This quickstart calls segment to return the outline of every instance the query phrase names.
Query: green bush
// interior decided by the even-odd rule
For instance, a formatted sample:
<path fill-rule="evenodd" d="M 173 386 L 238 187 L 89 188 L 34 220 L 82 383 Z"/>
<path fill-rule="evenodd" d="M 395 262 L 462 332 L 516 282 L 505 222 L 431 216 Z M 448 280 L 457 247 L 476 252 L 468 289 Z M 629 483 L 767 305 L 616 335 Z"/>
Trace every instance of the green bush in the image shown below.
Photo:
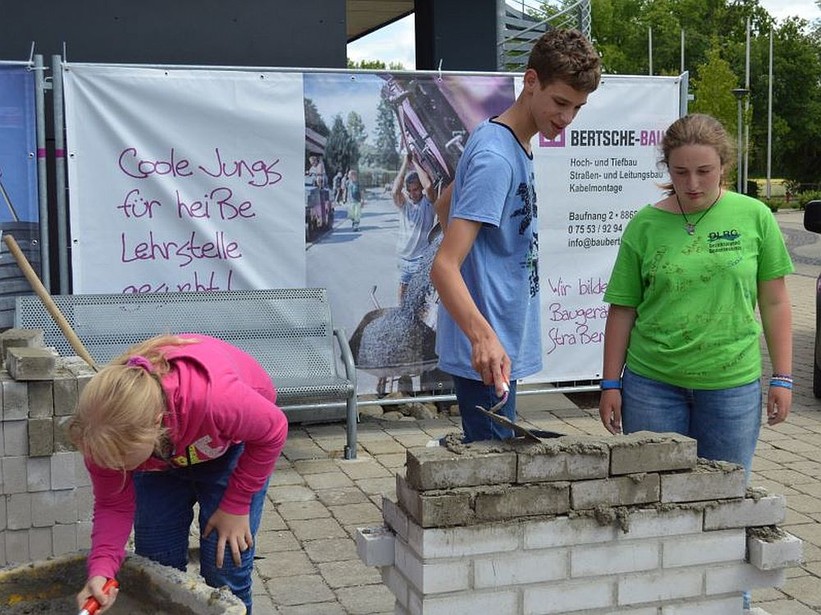
<path fill-rule="evenodd" d="M 821 200 L 821 191 L 804 191 L 806 192 L 801 192 L 796 195 L 796 199 L 798 202 L 801 209 L 804 209 L 807 203 L 814 200 Z"/>

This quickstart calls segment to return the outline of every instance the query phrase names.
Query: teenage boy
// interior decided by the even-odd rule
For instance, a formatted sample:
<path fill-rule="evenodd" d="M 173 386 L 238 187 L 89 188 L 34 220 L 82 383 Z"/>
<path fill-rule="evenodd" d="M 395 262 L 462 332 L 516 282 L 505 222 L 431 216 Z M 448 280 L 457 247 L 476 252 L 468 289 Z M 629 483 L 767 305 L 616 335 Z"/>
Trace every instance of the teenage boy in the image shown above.
<path fill-rule="evenodd" d="M 440 220 L 447 220 L 446 231 L 432 267 L 431 278 L 440 298 L 436 346 L 440 369 L 452 375 L 466 442 L 513 437 L 512 430 L 498 425 L 474 408 L 478 405 L 490 409 L 508 396 L 498 412 L 515 422 L 516 380 L 538 372 L 542 367 L 539 310 L 538 225 L 531 139 L 538 133 L 551 140 L 569 125 L 599 83 L 601 71 L 600 57 L 588 40 L 577 30 L 555 29 L 544 34 L 533 47 L 523 79 L 523 89 L 513 104 L 500 115 L 483 122 L 473 131 L 458 164 L 450 204 L 440 209 Z"/>

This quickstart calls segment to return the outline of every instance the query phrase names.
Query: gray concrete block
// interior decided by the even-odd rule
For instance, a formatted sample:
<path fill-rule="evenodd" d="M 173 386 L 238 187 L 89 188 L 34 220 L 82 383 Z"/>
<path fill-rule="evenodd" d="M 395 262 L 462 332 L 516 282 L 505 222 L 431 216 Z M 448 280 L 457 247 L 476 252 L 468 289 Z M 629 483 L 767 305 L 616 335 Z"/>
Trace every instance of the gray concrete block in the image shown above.
<path fill-rule="evenodd" d="M 29 456 L 36 457 L 50 456 L 54 451 L 54 423 L 52 418 L 32 418 L 28 420 L 28 446 Z"/>
<path fill-rule="evenodd" d="M 54 521 L 59 524 L 75 524 L 79 519 L 78 511 L 77 492 L 73 489 L 69 490 L 56 490 L 50 492 L 54 503 L 54 508 L 55 516 Z"/>
<path fill-rule="evenodd" d="M 78 522 L 76 526 L 77 532 L 77 549 L 90 549 L 91 545 L 91 532 L 92 524 L 90 520 Z"/>
<path fill-rule="evenodd" d="M 44 348 L 9 348 L 6 355 L 6 367 L 10 375 L 17 381 L 40 381 L 53 379 L 56 366 L 56 358 L 53 352 Z"/>
<path fill-rule="evenodd" d="M 467 492 L 444 491 L 422 492 L 412 489 L 405 479 L 396 475 L 396 490 L 399 503 L 402 508 L 415 523 L 423 528 L 438 527 L 448 527 L 468 524 L 474 518 L 471 506 L 471 495 Z"/>
<path fill-rule="evenodd" d="M 3 404 L 3 417 L 4 421 L 25 419 L 29 416 L 28 393 L 28 388 L 26 383 L 16 381 L 7 376 L 2 378 Z"/>
<path fill-rule="evenodd" d="M 76 467 L 74 459 L 76 453 L 68 452 L 60 452 L 50 456 L 51 472 L 51 481 L 52 489 L 56 490 L 67 489 L 72 489 L 77 486 L 76 473 Z"/>
<path fill-rule="evenodd" d="M 756 497 L 747 497 L 742 500 L 727 500 L 719 501 L 704 511 L 704 529 L 709 530 L 776 525 L 782 523 L 786 516 L 786 500 L 783 495 L 767 494 Z"/>
<path fill-rule="evenodd" d="M 73 552 L 78 549 L 77 540 L 77 528 L 76 524 L 57 524 L 52 527 L 52 535 L 53 551 L 55 556 Z"/>
<path fill-rule="evenodd" d="M 51 527 L 55 524 L 56 514 L 54 492 L 50 491 L 45 491 L 31 494 L 31 505 L 32 510 L 31 517 L 31 524 L 35 527 Z"/>
<path fill-rule="evenodd" d="M 524 450 L 519 455 L 517 482 L 524 483 L 547 481 L 570 481 L 600 478 L 607 478 L 609 469 L 609 447 L 600 439 L 566 436 Z M 531 449 L 538 452 L 531 453 Z"/>
<path fill-rule="evenodd" d="M 0 531 L 7 529 L 7 517 L 6 496 L 0 496 Z"/>
<path fill-rule="evenodd" d="M 28 397 L 29 417 L 34 418 L 48 418 L 53 416 L 53 382 L 49 380 L 47 381 L 33 381 L 28 383 Z"/>
<path fill-rule="evenodd" d="M 455 453 L 442 446 L 407 450 L 406 479 L 412 488 L 422 492 L 431 490 L 482 485 L 505 484 L 515 482 L 517 458 L 514 452 L 491 453 L 480 450 Z"/>
<path fill-rule="evenodd" d="M 29 457 L 27 460 L 27 483 L 29 492 L 43 491 L 51 489 L 51 460 L 47 457 Z"/>
<path fill-rule="evenodd" d="M 75 446 L 70 440 L 68 434 L 68 426 L 73 416 L 55 416 L 53 422 L 54 452 L 57 453 L 68 452 L 72 452 L 76 450 Z"/>
<path fill-rule="evenodd" d="M 52 530 L 49 526 L 49 528 L 31 528 L 29 531 L 29 551 L 31 559 L 35 561 L 44 559 L 53 555 Z"/>
<path fill-rule="evenodd" d="M 697 461 L 697 440 L 673 433 L 656 433 L 641 431 L 611 440 L 610 463 L 610 475 L 634 474 L 644 472 L 662 472 L 695 468 Z"/>
<path fill-rule="evenodd" d="M 571 507 L 575 510 L 583 510 L 595 508 L 600 505 L 607 506 L 628 506 L 638 504 L 659 502 L 659 474 L 638 474 L 637 475 L 619 476 L 596 480 L 571 482 Z"/>
<path fill-rule="evenodd" d="M 24 419 L 18 420 L 7 420 L 3 422 L 4 456 L 23 456 L 28 455 L 28 419 Z"/>
<path fill-rule="evenodd" d="M 498 520 L 507 520 L 530 516 L 563 514 L 570 510 L 570 482 L 552 482 L 529 485 L 514 485 L 503 489 L 497 492 L 485 493 L 480 493 L 475 496 L 474 507 L 477 520 L 487 521 Z"/>
<path fill-rule="evenodd" d="M 27 467 L 28 458 L 24 456 L 15 456 L 13 457 L 3 457 L 2 462 L 3 493 L 8 494 L 28 492 Z"/>
<path fill-rule="evenodd" d="M 59 369 L 55 375 L 53 383 L 54 397 L 54 414 L 57 416 L 67 416 L 73 414 L 77 404 L 79 392 L 77 378 L 65 369 Z"/>
<path fill-rule="evenodd" d="M 7 496 L 6 505 L 7 503 L 7 526 L 9 530 L 17 530 L 30 528 L 32 524 L 31 494 L 27 493 L 16 493 Z"/>
<path fill-rule="evenodd" d="M 762 533 L 751 531 L 747 539 L 748 560 L 752 565 L 761 570 L 772 570 L 801 565 L 802 561 L 803 544 L 802 540 L 791 534 L 775 527 L 775 531 L 766 530 Z"/>
<path fill-rule="evenodd" d="M 704 501 L 715 499 L 724 499 L 743 498 L 746 488 L 746 479 L 743 467 L 738 465 L 724 462 L 706 461 L 700 459 L 696 469 L 691 472 L 661 474 L 661 502 L 666 503 Z"/>
<path fill-rule="evenodd" d="M 9 530 L 5 531 L 6 563 L 26 563 L 30 561 L 29 536 L 28 528 L 23 530 Z"/>
<path fill-rule="evenodd" d="M 21 347 L 44 347 L 44 331 L 41 329 L 28 329 L 12 328 L 0 333 L 0 359 L 5 360 L 7 349 Z"/>

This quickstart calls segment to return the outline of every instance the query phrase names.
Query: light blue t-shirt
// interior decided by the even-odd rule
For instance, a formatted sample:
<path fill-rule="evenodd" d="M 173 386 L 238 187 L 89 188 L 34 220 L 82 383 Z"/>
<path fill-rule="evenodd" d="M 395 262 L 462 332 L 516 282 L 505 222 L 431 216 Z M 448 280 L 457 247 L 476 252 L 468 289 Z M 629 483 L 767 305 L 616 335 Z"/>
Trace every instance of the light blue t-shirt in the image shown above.
<path fill-rule="evenodd" d="M 511 379 L 518 379 L 538 372 L 542 368 L 538 261 L 538 221 L 532 156 L 527 153 L 507 126 L 488 120 L 479 125 L 470 136 L 457 168 L 450 210 L 450 219 L 457 218 L 481 222 L 482 227 L 461 268 L 462 276 L 477 307 L 493 328 L 512 362 Z M 471 366 L 471 343 L 441 304 L 438 315 L 436 347 L 440 369 L 454 375 L 477 380 L 482 378 Z"/>
<path fill-rule="evenodd" d="M 413 260 L 421 257 L 428 246 L 428 234 L 434 225 L 434 209 L 432 204 L 424 194 L 417 203 L 413 203 L 410 198 L 406 198 L 405 202 L 400 209 L 399 224 L 399 231 L 397 241 L 397 253 L 400 258 L 407 260 Z"/>

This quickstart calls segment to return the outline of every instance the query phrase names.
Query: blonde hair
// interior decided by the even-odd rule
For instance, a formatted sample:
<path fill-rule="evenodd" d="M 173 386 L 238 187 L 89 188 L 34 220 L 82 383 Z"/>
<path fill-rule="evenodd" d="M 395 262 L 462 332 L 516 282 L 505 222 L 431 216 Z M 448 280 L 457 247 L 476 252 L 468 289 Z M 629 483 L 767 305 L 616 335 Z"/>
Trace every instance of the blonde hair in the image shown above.
<path fill-rule="evenodd" d="M 661 157 L 659 164 L 668 167 L 671 153 L 677 148 L 688 145 L 700 145 L 712 147 L 718 155 L 722 169 L 721 182 L 725 181 L 728 173 L 734 167 L 736 148 L 732 140 L 719 120 L 707 114 L 690 114 L 680 118 L 671 124 L 665 132 L 660 145 Z M 674 191 L 672 182 L 659 184 L 661 188 L 671 195 Z"/>
<path fill-rule="evenodd" d="M 171 369 L 163 352 L 162 347 L 187 345 L 198 341 L 171 335 L 161 335 L 137 344 L 113 360 L 89 381 L 80 395 L 77 407 L 68 427 L 69 438 L 82 453 L 100 467 L 125 470 L 124 458 L 138 446 L 152 444 L 156 449 L 166 434 L 158 418 L 165 411 L 166 402 L 160 379 Z M 131 357 L 143 357 L 148 363 L 128 364 Z"/>

